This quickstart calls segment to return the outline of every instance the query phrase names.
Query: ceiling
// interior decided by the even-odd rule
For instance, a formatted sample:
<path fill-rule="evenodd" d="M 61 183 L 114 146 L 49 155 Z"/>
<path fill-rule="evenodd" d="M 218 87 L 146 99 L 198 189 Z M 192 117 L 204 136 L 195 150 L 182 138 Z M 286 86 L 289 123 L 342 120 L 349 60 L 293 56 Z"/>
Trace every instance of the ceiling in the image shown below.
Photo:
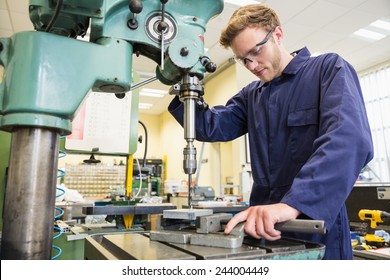
<path fill-rule="evenodd" d="M 263 2 L 276 10 L 280 17 L 285 34 L 285 47 L 292 52 L 306 45 L 312 53 L 337 52 L 347 60 L 359 71 L 363 70 L 386 61 L 390 60 L 390 35 L 378 41 L 362 39 L 352 35 L 353 32 L 366 27 L 371 23 L 379 19 L 390 21 L 390 0 L 298 0 L 294 1 L 288 0 L 281 0 L 247 1 L 242 0 L 236 2 Z M 28 0 L 0 0 L 0 37 L 8 37 L 17 32 L 33 29 L 28 13 Z M 221 29 L 224 27 L 234 10 L 239 7 L 234 4 L 226 3 L 223 12 L 208 23 L 205 36 L 205 45 L 212 59 L 217 65 L 221 65 L 232 56 L 231 52 L 220 47 L 218 41 Z M 167 106 L 172 97 L 168 95 L 163 98 L 140 97 L 140 103 L 152 103 L 153 107 L 149 110 L 140 109 L 140 113 L 153 114 L 159 114 L 166 111 Z M 152 77 L 156 66 L 154 62 L 142 57 L 134 59 L 134 69 L 140 72 L 142 77 Z M 169 88 L 156 81 L 144 87 L 159 89 Z"/>

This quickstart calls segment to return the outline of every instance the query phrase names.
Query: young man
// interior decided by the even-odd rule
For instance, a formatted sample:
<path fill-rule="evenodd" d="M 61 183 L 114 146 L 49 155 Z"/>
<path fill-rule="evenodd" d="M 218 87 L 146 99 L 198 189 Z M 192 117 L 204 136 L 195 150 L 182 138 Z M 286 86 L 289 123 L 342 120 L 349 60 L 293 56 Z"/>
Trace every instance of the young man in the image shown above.
<path fill-rule="evenodd" d="M 220 39 L 221 46 L 231 48 L 237 60 L 258 77 L 259 81 L 252 82 L 229 100 L 225 106 L 216 106 L 204 112 L 196 112 L 196 127 L 197 139 L 201 141 L 229 141 L 248 133 L 250 146 L 252 171 L 254 183 L 252 189 L 249 208 L 233 217 L 226 227 L 225 233 L 228 234 L 237 223 L 246 221 L 245 229 L 246 233 L 256 238 L 263 238 L 271 241 L 279 239 L 283 235 L 316 242 L 326 245 L 324 259 L 352 259 L 350 234 L 345 202 L 361 170 L 373 158 L 373 149 L 370 131 L 358 78 L 353 67 L 336 54 L 327 54 L 311 58 L 310 52 L 305 48 L 290 54 L 283 45 L 284 34 L 277 15 L 273 10 L 261 4 L 256 4 L 240 8 L 232 16 Z M 326 235 L 294 233 L 282 233 L 274 228 L 274 224 L 297 218 L 307 218 L 325 221 Z M 169 107 L 169 111 L 182 125 L 183 121 L 183 106 L 176 96 Z"/>

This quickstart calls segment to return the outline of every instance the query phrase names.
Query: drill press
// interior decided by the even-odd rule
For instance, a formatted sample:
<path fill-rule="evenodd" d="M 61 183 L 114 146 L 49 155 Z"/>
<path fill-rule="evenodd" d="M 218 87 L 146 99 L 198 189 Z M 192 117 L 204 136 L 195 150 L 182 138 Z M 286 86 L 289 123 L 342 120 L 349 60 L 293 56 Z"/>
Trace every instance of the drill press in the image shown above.
<path fill-rule="evenodd" d="M 203 38 L 207 22 L 223 10 L 223 1 L 191 0 L 95 0 L 30 0 L 29 5 L 30 18 L 36 31 L 18 33 L 9 38 L 0 38 L 0 65 L 5 68 L 5 76 L 0 85 L 0 129 L 12 133 L 9 173 L 4 205 L 4 220 L 1 253 L 1 259 L 49 259 L 51 255 L 55 199 L 56 172 L 58 160 L 58 136 L 71 134 L 71 123 L 77 110 L 90 89 L 99 92 L 109 92 L 119 96 L 132 90 L 131 71 L 133 54 L 146 56 L 156 62 L 156 79 L 167 85 L 179 84 L 179 95 L 185 106 L 185 137 L 187 144 L 184 150 L 184 168 L 190 179 L 196 168 L 196 151 L 193 144 L 195 138 L 194 107 L 200 100 L 201 87 L 198 82 L 202 79 L 206 71 L 211 71 L 216 68 L 205 53 Z M 86 34 L 90 26 L 90 42 L 77 40 Z"/>

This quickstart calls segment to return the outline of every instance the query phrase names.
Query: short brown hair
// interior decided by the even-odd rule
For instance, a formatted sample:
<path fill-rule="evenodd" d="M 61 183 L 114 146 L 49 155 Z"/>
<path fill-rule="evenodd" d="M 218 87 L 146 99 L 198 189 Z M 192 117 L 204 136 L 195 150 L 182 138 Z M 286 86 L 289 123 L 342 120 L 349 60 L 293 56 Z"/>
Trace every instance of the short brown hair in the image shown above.
<path fill-rule="evenodd" d="M 248 27 L 263 27 L 266 31 L 270 31 L 281 24 L 278 16 L 274 10 L 262 4 L 253 4 L 251 5 L 244 6 L 236 10 L 231 17 L 226 28 L 222 30 L 219 42 L 220 42 L 221 46 L 226 48 L 230 47 L 233 39 L 241 32 Z"/>

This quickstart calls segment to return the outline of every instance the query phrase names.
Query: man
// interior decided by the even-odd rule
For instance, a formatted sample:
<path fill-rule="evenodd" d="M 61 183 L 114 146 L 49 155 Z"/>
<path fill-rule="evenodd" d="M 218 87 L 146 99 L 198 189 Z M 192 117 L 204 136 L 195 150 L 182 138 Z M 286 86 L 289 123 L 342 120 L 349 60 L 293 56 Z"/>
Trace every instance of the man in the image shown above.
<path fill-rule="evenodd" d="M 240 8 L 232 16 L 227 26 L 221 34 L 220 41 L 222 46 L 231 48 L 237 60 L 244 64 L 248 70 L 255 74 L 260 80 L 251 83 L 230 99 L 225 106 L 216 106 L 204 112 L 196 112 L 197 139 L 201 141 L 229 141 L 248 133 L 251 153 L 251 164 L 254 183 L 252 188 L 249 208 L 233 217 L 226 227 L 226 235 L 240 222 L 246 221 L 245 229 L 246 233 L 256 238 L 263 238 L 271 241 L 279 239 L 282 235 L 326 244 L 324 259 L 352 259 L 349 225 L 345 206 L 345 202 L 361 170 L 373 158 L 373 149 L 370 131 L 358 78 L 354 69 L 337 54 L 328 54 L 312 57 L 306 47 L 290 55 L 283 45 L 284 34 L 277 15 L 273 10 L 261 4 L 256 4 Z M 324 220 L 327 230 L 326 235 L 294 233 L 282 233 L 274 228 L 274 224 L 297 218 Z M 183 106 L 176 97 L 169 106 L 169 111 L 182 125 L 183 121 Z"/>

